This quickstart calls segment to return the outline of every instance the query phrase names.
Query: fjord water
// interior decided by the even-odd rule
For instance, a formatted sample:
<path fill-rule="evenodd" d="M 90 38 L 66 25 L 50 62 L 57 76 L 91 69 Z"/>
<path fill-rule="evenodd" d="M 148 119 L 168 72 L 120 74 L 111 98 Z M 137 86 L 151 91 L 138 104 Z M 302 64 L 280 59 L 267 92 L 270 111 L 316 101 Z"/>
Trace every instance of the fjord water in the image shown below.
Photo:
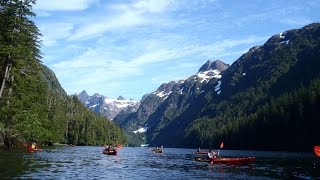
<path fill-rule="evenodd" d="M 320 159 L 312 153 L 273 152 L 263 151 L 238 151 L 220 150 L 221 156 L 254 156 L 257 158 L 255 162 L 248 166 L 217 165 L 213 165 L 203 162 L 194 161 L 193 149 L 165 148 L 163 154 L 158 154 L 153 152 L 148 148 L 133 148 L 127 147 L 123 148 L 119 151 L 117 156 L 109 156 L 102 153 L 103 147 L 65 147 L 46 149 L 42 152 L 30 153 L 15 151 L 0 151 L 0 179 L 103 179 L 194 179 L 198 178 L 203 179 L 284 179 L 289 178 L 292 174 L 312 178 L 320 177 Z"/>

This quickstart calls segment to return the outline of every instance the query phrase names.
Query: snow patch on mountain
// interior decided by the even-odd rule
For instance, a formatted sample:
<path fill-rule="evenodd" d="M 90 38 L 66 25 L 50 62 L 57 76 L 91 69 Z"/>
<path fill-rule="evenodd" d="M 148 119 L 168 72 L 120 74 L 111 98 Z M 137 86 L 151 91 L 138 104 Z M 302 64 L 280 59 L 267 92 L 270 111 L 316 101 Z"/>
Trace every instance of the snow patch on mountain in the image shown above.
<path fill-rule="evenodd" d="M 143 133 L 147 131 L 147 127 L 141 127 L 143 128 L 138 128 L 140 129 L 134 131 L 132 132 L 136 134 L 139 133 Z"/>
<path fill-rule="evenodd" d="M 99 104 L 95 104 L 90 106 L 88 107 L 90 108 L 94 108 Z"/>
<path fill-rule="evenodd" d="M 184 83 L 186 79 L 181 80 L 175 81 L 175 83 L 179 83 L 180 84 Z"/>
<path fill-rule="evenodd" d="M 179 92 L 181 94 L 183 94 L 184 87 L 180 89 Z"/>
<path fill-rule="evenodd" d="M 215 92 L 217 92 L 218 96 L 221 92 L 221 91 L 220 87 L 222 82 L 220 80 L 216 83 L 218 83 L 215 87 Z"/>
<path fill-rule="evenodd" d="M 212 70 L 204 71 L 202 71 L 196 74 L 197 77 L 201 79 L 201 83 L 205 82 L 207 83 L 210 79 L 215 78 L 219 79 L 221 78 L 220 71 L 216 69 Z"/>
<path fill-rule="evenodd" d="M 112 104 L 118 108 L 125 108 L 129 106 L 133 106 L 135 104 L 139 102 L 140 101 L 132 100 L 126 100 L 110 99 L 107 98 L 103 101 L 107 104 Z"/>
<path fill-rule="evenodd" d="M 283 35 L 283 32 L 279 34 L 279 37 L 283 39 L 286 37 Z"/>
<path fill-rule="evenodd" d="M 289 40 L 285 40 L 287 41 L 281 41 L 280 44 L 287 44 L 285 45 L 289 44 Z"/>
<path fill-rule="evenodd" d="M 153 93 L 159 97 L 163 97 L 166 98 L 173 92 L 171 91 L 170 91 L 166 93 L 163 91 L 162 91 L 158 93 L 156 92 Z"/>

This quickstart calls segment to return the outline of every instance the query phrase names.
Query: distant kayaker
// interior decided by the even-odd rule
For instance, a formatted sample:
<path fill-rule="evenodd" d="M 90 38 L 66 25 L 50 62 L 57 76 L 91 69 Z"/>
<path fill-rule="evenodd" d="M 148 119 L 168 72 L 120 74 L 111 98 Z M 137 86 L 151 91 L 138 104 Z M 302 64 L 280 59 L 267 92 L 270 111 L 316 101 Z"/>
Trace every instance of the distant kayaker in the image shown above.
<path fill-rule="evenodd" d="M 35 142 L 34 141 L 31 145 L 32 150 L 37 150 L 37 146 Z"/>
<path fill-rule="evenodd" d="M 34 141 L 31 145 L 31 146 L 28 147 L 28 150 L 29 152 L 42 151 L 42 149 L 38 149 L 38 147 L 36 143 Z"/>

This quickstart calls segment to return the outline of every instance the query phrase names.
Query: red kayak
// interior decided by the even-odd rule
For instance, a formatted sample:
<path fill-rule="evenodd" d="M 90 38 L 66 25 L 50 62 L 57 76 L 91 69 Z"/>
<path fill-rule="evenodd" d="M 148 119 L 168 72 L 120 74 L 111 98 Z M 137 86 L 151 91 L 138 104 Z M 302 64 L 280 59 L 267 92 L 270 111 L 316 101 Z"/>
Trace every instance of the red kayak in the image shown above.
<path fill-rule="evenodd" d="M 320 157 L 320 146 L 314 146 L 314 152 L 316 155 Z"/>
<path fill-rule="evenodd" d="M 40 152 L 44 150 L 40 149 L 33 149 L 32 147 L 28 147 L 28 152 L 32 153 L 33 152 Z"/>
<path fill-rule="evenodd" d="M 253 157 L 249 157 L 233 158 L 234 157 L 230 158 L 221 158 L 217 157 L 219 158 L 212 158 L 211 160 L 211 164 L 222 164 L 239 165 L 246 165 L 251 163 L 257 158 Z"/>
<path fill-rule="evenodd" d="M 237 165 L 246 165 L 251 163 L 257 158 L 253 157 L 249 157 L 233 158 L 224 158 L 220 157 L 208 159 L 209 158 L 195 157 L 195 160 L 198 161 L 203 162 L 207 162 L 213 164 L 220 164 Z"/>

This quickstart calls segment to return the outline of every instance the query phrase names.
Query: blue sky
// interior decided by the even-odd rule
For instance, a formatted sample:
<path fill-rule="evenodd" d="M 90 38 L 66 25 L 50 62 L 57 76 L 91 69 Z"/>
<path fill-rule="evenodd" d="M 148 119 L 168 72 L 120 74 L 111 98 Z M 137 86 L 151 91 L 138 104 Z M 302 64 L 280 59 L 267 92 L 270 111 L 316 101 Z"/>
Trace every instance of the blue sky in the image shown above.
<path fill-rule="evenodd" d="M 98 93 L 113 99 L 121 95 L 128 99 L 132 98 L 138 100 L 145 94 L 155 91 L 162 83 L 186 78 L 196 73 L 201 66 L 208 60 L 214 60 L 218 59 L 231 64 L 251 47 L 262 44 L 271 36 L 290 29 L 300 28 L 310 23 L 320 21 L 320 0 L 247 0 L 243 1 L 229 0 L 56 0 L 52 1 L 44 0 L 37 0 L 37 5 L 33 8 L 37 16 L 35 21 L 42 34 L 42 43 L 43 63 L 54 71 L 62 86 L 68 94 L 74 94 L 86 90 L 89 94 Z"/>

